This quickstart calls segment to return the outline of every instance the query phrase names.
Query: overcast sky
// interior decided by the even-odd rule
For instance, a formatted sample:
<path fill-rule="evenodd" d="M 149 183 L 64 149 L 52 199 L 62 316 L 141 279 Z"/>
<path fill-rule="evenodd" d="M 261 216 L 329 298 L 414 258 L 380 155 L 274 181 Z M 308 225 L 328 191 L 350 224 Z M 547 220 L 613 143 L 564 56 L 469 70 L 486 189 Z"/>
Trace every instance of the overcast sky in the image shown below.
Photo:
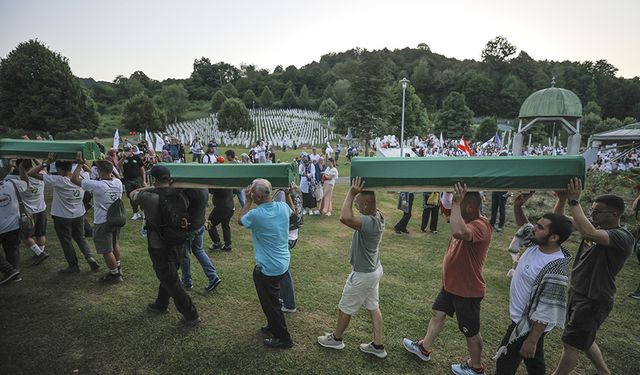
<path fill-rule="evenodd" d="M 154 79 L 185 78 L 190 75 L 194 59 L 204 56 L 214 62 L 223 61 L 237 65 L 247 63 L 271 70 L 277 65 L 301 67 L 330 52 L 340 52 L 356 47 L 370 49 L 415 47 L 422 42 L 427 43 L 433 52 L 460 59 L 479 59 L 486 42 L 499 34 L 536 59 L 583 61 L 605 59 L 619 69 L 618 74 L 624 77 L 640 76 L 640 0 L 546 0 L 524 1 L 517 0 L 381 1 L 374 0 L 274 1 L 240 0 L 233 1 L 195 0 L 168 1 L 164 0 L 0 0 L 0 57 L 5 57 L 20 42 L 36 38 L 67 58 L 75 75 L 110 81 L 120 74 L 127 76 L 139 69 Z"/>

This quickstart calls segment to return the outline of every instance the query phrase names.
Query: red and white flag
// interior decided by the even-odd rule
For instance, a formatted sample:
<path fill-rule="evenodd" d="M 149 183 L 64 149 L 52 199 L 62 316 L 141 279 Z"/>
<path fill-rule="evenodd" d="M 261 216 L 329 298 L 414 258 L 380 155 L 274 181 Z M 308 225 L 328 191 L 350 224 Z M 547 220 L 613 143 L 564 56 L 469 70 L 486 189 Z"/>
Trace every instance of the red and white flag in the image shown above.
<path fill-rule="evenodd" d="M 473 152 L 466 141 L 463 135 L 460 141 L 459 140 L 458 149 L 464 152 L 469 156 L 473 156 Z"/>

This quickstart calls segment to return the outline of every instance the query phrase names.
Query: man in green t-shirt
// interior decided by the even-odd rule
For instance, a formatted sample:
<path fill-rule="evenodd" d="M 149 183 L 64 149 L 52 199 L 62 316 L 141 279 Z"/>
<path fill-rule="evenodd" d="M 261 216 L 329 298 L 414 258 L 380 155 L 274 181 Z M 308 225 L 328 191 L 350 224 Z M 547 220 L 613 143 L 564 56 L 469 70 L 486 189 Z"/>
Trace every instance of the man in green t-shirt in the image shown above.
<path fill-rule="evenodd" d="M 385 226 L 385 222 L 381 212 L 377 209 L 374 191 L 363 191 L 364 181 L 356 177 L 343 203 L 340 220 L 345 225 L 354 229 L 350 251 L 350 262 L 352 270 L 345 284 L 339 306 L 337 325 L 335 331 L 318 337 L 318 342 L 321 346 L 336 349 L 344 349 L 342 336 L 349 324 L 352 315 L 356 314 L 363 305 L 370 311 L 373 327 L 373 342 L 360 344 L 360 350 L 384 359 L 387 355 L 383 343 L 383 320 L 379 305 L 379 282 L 383 274 L 379 253 L 379 246 Z M 354 203 L 361 215 L 354 217 L 353 208 Z"/>

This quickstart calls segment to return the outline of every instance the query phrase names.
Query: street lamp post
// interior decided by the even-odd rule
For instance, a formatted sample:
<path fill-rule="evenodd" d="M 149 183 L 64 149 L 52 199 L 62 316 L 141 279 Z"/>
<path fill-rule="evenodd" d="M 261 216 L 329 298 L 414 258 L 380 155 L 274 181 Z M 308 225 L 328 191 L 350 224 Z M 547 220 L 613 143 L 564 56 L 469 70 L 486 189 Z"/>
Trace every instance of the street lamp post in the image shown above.
<path fill-rule="evenodd" d="M 408 79 L 404 78 L 400 81 L 403 90 L 402 105 L 401 126 L 401 148 L 400 157 L 404 157 L 403 149 L 404 141 L 404 129 L 405 107 L 405 96 L 407 85 L 410 81 Z"/>

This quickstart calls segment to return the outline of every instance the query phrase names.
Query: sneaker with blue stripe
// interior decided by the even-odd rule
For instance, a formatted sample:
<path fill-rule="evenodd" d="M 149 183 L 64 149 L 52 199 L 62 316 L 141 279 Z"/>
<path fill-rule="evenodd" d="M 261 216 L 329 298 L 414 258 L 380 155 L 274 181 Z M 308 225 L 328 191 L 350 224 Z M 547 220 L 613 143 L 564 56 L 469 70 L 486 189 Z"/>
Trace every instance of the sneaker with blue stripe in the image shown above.
<path fill-rule="evenodd" d="M 408 351 L 414 354 L 420 359 L 423 361 L 430 361 L 431 359 L 430 355 L 423 353 L 420 349 L 421 341 L 423 340 L 417 340 L 413 341 L 407 338 L 404 338 L 402 342 L 404 348 Z"/>

